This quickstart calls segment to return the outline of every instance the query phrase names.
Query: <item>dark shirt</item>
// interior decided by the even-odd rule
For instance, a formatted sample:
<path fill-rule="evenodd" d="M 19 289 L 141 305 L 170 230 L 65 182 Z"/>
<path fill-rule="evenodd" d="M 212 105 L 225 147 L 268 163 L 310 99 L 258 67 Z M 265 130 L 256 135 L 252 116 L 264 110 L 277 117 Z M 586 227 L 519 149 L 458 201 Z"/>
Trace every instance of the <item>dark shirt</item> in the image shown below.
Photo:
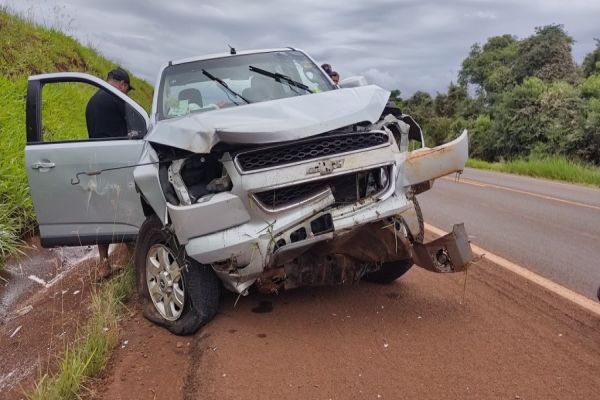
<path fill-rule="evenodd" d="M 87 105 L 86 110 L 86 119 L 89 138 L 123 137 L 127 135 L 127 123 L 125 115 L 125 102 L 112 94 L 101 89 L 92 96 Z"/>

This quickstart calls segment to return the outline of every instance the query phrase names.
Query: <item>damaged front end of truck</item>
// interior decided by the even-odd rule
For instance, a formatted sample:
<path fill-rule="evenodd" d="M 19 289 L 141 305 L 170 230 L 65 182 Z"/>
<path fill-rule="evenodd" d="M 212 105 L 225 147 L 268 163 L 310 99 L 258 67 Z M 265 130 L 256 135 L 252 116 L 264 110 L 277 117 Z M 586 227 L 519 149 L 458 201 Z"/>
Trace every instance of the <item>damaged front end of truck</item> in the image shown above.
<path fill-rule="evenodd" d="M 274 136 L 271 132 L 261 133 L 237 132 L 249 145 L 232 140 L 237 133 L 211 127 L 202 132 L 203 115 L 160 125 L 148 138 L 149 145 L 141 162 L 164 161 L 157 165 L 138 167 L 135 173 L 137 183 L 148 205 L 154 205 L 165 226 L 172 231 L 189 256 L 200 263 L 211 266 L 228 289 L 242 294 L 253 284 L 268 292 L 301 286 L 351 283 L 390 265 L 411 262 L 435 272 L 461 271 L 470 260 L 469 244 L 462 225 L 456 226 L 454 232 L 427 244 L 422 243 L 423 231 L 422 217 L 414 196 L 430 187 L 434 179 L 462 169 L 467 155 L 467 132 L 452 142 L 438 147 L 408 151 L 409 135 L 417 129 L 416 139 L 422 140 L 418 126 L 409 116 L 389 114 L 380 118 L 386 107 L 386 93 L 380 88 L 348 89 L 352 96 L 368 96 L 368 110 L 349 110 L 342 127 L 312 134 L 313 127 L 303 126 L 305 138 L 262 145 L 258 144 L 264 136 Z M 262 122 L 277 132 L 278 139 L 298 136 L 297 128 L 281 114 L 304 112 L 320 126 L 330 120 L 318 105 L 313 106 L 302 98 L 293 98 L 276 105 L 264 103 L 225 111 L 232 116 L 238 110 L 237 121 L 258 114 L 278 115 Z M 321 95 L 336 96 L 337 103 L 344 100 L 340 91 Z M 355 122 L 354 111 L 362 111 L 365 115 Z M 145 192 L 148 180 L 156 184 Z M 210 148 L 210 143 L 217 140 L 218 144 Z M 364 124 L 363 117 L 373 121 Z"/>
<path fill-rule="evenodd" d="M 413 264 L 434 272 L 454 272 L 464 270 L 473 256 L 463 224 L 456 225 L 451 233 L 425 244 L 423 217 L 417 199 L 419 194 L 430 189 L 435 179 L 462 170 L 468 157 L 468 140 L 466 130 L 451 142 L 430 149 L 424 146 L 423 132 L 413 119 L 388 102 L 391 93 L 358 77 L 345 79 L 338 87 L 318 64 L 300 49 L 282 48 L 217 54 L 170 62 L 163 66 L 156 84 L 151 115 L 130 98 L 102 79 L 81 73 L 54 73 L 29 77 L 27 95 L 27 142 L 25 162 L 43 246 L 105 244 L 136 240 L 134 263 L 138 293 L 146 317 L 177 334 L 192 334 L 217 314 L 222 287 L 242 296 L 252 287 L 269 294 L 301 286 L 352 284 L 362 279 L 388 284 L 407 272 Z M 43 87 L 61 83 L 85 83 L 124 106 L 127 136 L 51 143 L 52 131 L 43 130 Z"/>
<path fill-rule="evenodd" d="M 173 293 L 188 294 L 187 301 L 201 308 L 191 291 L 195 279 L 189 271 L 206 270 L 217 276 L 225 289 L 244 295 L 252 285 L 266 294 L 303 286 L 352 284 L 362 279 L 385 283 L 395 280 L 414 264 L 434 272 L 455 272 L 463 270 L 473 257 L 463 224 L 455 226 L 452 233 L 425 244 L 423 219 L 416 196 L 431 187 L 435 178 L 462 170 L 468 155 L 467 131 L 451 142 L 434 148 L 424 148 L 423 133 L 414 120 L 388 104 L 389 92 L 376 86 L 359 86 L 253 102 L 248 91 L 236 95 L 248 102 L 241 107 L 214 107 L 208 112 L 188 112 L 158 121 L 149 134 L 140 164 L 134 171 L 136 185 L 141 195 L 146 215 L 154 219 L 154 229 L 162 229 L 162 244 L 150 243 L 137 254 L 138 283 L 153 303 L 146 315 L 177 333 L 185 333 L 198 328 L 176 328 L 187 305 Z M 168 113 L 180 105 L 171 103 L 163 112 Z M 142 226 L 140 237 L 149 229 Z"/>

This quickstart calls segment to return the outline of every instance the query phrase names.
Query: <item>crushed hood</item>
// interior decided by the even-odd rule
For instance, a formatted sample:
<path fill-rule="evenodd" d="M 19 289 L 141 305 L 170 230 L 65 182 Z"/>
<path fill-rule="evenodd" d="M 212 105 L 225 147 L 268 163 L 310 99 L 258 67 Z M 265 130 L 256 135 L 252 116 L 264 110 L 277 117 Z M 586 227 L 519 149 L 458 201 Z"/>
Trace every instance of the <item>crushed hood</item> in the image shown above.
<path fill-rule="evenodd" d="M 334 90 L 325 92 L 251 104 L 184 116 L 158 122 L 145 138 L 150 142 L 171 146 L 197 153 L 208 153 L 219 142 L 234 144 L 263 144 L 300 139 L 365 121 L 375 123 L 380 117 L 389 98 L 390 92 L 374 85 L 360 87 Z"/>

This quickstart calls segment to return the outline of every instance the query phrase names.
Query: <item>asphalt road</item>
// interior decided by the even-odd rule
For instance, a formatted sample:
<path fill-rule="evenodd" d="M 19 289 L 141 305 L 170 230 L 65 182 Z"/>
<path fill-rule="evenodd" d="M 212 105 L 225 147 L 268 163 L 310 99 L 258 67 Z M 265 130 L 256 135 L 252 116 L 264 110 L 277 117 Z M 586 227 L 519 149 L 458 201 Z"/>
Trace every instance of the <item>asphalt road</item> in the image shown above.
<path fill-rule="evenodd" d="M 473 243 L 489 251 L 520 265 L 590 298 L 596 298 L 600 280 L 600 189 L 591 188 L 539 179 L 467 168 L 457 182 L 453 175 L 435 181 L 433 189 L 418 196 L 426 222 L 448 232 L 454 223 L 464 222 Z"/>

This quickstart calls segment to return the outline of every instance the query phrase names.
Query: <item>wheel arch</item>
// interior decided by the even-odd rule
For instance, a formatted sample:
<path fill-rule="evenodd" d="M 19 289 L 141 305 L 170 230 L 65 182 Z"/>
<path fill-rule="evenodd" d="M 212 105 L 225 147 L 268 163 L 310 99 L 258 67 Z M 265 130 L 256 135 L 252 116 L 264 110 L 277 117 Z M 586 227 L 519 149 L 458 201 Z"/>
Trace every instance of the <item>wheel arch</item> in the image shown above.
<path fill-rule="evenodd" d="M 149 217 L 156 214 L 155 211 L 150 205 L 143 195 L 140 195 L 140 200 L 143 212 L 145 217 Z"/>

